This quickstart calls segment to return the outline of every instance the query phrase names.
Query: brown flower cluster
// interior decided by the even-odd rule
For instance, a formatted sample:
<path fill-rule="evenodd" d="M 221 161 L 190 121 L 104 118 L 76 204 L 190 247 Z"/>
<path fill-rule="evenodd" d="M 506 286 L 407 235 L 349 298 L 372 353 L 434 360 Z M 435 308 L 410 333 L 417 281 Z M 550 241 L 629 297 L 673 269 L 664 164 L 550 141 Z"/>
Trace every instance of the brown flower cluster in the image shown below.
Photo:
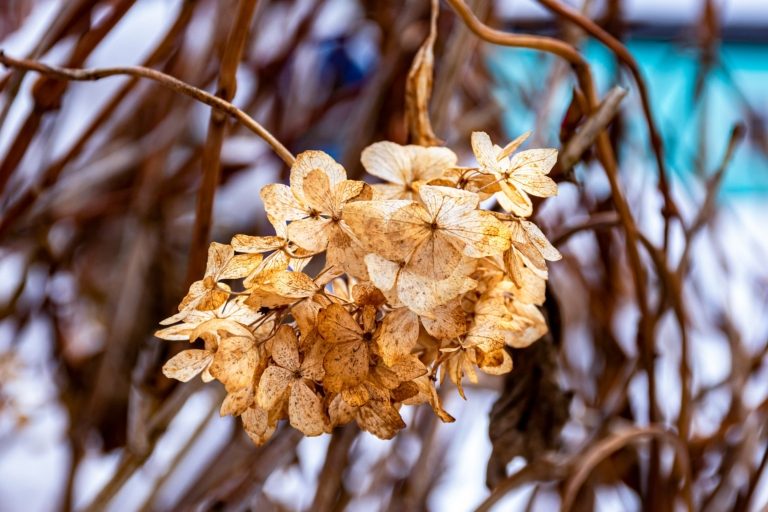
<path fill-rule="evenodd" d="M 402 405 L 428 403 L 443 422 L 454 420 L 441 406 L 435 385 L 449 377 L 463 397 L 462 380 L 477 381 L 476 369 L 495 376 L 512 370 L 512 361 L 505 347 L 525 347 L 540 338 L 548 329 L 538 307 L 543 303 L 548 261 L 561 257 L 529 217 L 533 211 L 530 196 L 547 197 L 557 194 L 557 186 L 547 175 L 556 161 L 556 149 L 516 151 L 526 134 L 503 148 L 493 145 L 487 134 L 476 131 L 471 139 L 478 166 L 458 168 L 456 155 L 450 149 L 378 142 L 363 150 L 362 162 L 367 171 L 385 182 L 372 185 L 348 179 L 343 167 L 322 151 L 308 151 L 299 155 L 291 170 L 290 185 L 272 184 L 262 188 L 261 195 L 275 236 L 236 235 L 229 245 L 212 243 L 204 277 L 191 285 L 176 314 L 165 320 L 157 336 L 169 340 L 203 341 L 203 347 L 182 351 L 164 365 L 164 374 L 185 382 L 201 373 L 203 381 L 220 380 L 227 392 L 220 414 L 240 415 L 250 437 L 258 444 L 267 441 L 282 418 L 309 437 L 319 435 L 354 419 L 363 430 L 388 440 L 405 426 L 399 412 Z M 504 213 L 481 208 L 492 196 Z M 305 271 L 312 260 L 321 270 L 312 277 Z"/>

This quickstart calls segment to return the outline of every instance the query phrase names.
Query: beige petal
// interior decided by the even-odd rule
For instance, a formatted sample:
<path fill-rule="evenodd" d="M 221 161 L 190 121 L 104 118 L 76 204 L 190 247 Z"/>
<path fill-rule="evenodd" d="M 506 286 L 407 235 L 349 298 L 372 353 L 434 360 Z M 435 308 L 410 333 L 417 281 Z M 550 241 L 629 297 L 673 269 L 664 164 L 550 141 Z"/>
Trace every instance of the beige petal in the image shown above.
<path fill-rule="evenodd" d="M 240 279 L 245 277 L 255 270 L 260 264 L 263 258 L 261 254 L 238 254 L 240 255 L 233 256 L 224 266 L 218 274 L 218 279 Z"/>
<path fill-rule="evenodd" d="M 249 387 L 247 388 L 243 388 L 227 394 L 221 406 L 220 411 L 221 416 L 233 415 L 235 416 L 240 415 L 246 411 L 253 401 L 253 389 Z"/>
<path fill-rule="evenodd" d="M 397 376 L 400 381 L 409 381 L 424 375 L 428 372 L 426 367 L 417 356 L 410 356 L 405 356 L 393 361 L 393 362 L 389 367 Z"/>
<path fill-rule="evenodd" d="M 399 386 L 402 381 L 394 371 L 382 364 L 378 364 L 370 370 L 369 380 L 365 384 L 371 384 L 369 388 L 373 390 L 381 389 L 386 390 L 394 389 Z M 379 399 L 387 399 L 388 395 L 383 392 L 383 398 Z"/>
<path fill-rule="evenodd" d="M 454 274 L 440 281 L 430 277 L 419 276 L 410 272 L 402 272 L 398 280 L 397 288 L 398 296 L 402 302 L 419 315 L 434 318 L 433 310 L 454 298 L 476 287 L 477 283 L 468 277 L 467 265 L 460 265 L 455 270 Z"/>
<path fill-rule="evenodd" d="M 379 289 L 385 292 L 394 288 L 401 269 L 397 263 L 390 261 L 376 254 L 369 254 L 364 257 L 370 278 L 375 286 Z"/>
<path fill-rule="evenodd" d="M 414 236 L 413 230 L 423 230 L 423 221 L 417 218 L 415 226 L 413 216 L 407 212 L 400 212 L 404 207 L 416 208 L 416 215 L 425 215 L 424 209 L 412 201 L 400 200 L 377 201 L 358 201 L 349 203 L 345 205 L 342 217 L 345 225 L 362 245 L 367 252 L 379 254 L 388 259 L 399 259 L 410 251 L 416 242 L 408 238 Z"/>
<path fill-rule="evenodd" d="M 189 312 L 182 310 L 171 316 L 160 321 L 159 324 L 165 326 L 174 324 L 181 321 L 185 319 Z"/>
<path fill-rule="evenodd" d="M 219 343 L 219 347 L 209 368 L 211 375 L 221 382 L 227 391 L 231 392 L 244 387 L 252 386 L 260 359 L 258 350 L 254 346 L 255 342 L 254 338 L 238 337 L 223 337 Z"/>
<path fill-rule="evenodd" d="M 506 226 L 489 212 L 483 211 L 471 211 L 456 219 L 450 224 L 446 223 L 443 229 L 450 236 L 452 241 L 458 241 L 457 247 L 467 256 L 474 258 L 481 258 L 487 256 L 499 255 L 509 248 L 511 243 L 511 236 Z"/>
<path fill-rule="evenodd" d="M 205 274 L 207 276 L 216 276 L 218 273 L 231 258 L 234 254 L 234 251 L 232 247 L 226 244 L 221 244 L 213 241 L 209 246 L 208 252 L 207 263 Z"/>
<path fill-rule="evenodd" d="M 254 404 L 241 414 L 244 429 L 252 441 L 258 446 L 263 445 L 271 436 L 275 429 L 275 424 L 270 424 L 268 412 Z"/>
<path fill-rule="evenodd" d="M 218 283 L 216 288 L 211 289 L 204 293 L 197 304 L 196 308 L 203 311 L 209 311 L 217 309 L 226 302 L 230 295 L 230 287 L 223 283 Z"/>
<path fill-rule="evenodd" d="M 413 191 L 409 188 L 403 185 L 383 183 L 372 184 L 373 195 L 373 199 L 378 201 L 381 200 L 413 200 Z"/>
<path fill-rule="evenodd" d="M 516 285 L 522 285 L 523 279 L 523 272 L 525 269 L 525 265 L 518 250 L 513 246 L 503 254 L 504 269 L 506 273 Z"/>
<path fill-rule="evenodd" d="M 333 208 L 330 212 L 334 215 L 339 215 L 343 207 L 346 203 L 355 199 L 360 199 L 361 194 L 366 196 L 369 200 L 372 193 L 372 189 L 368 189 L 366 193 L 365 191 L 368 186 L 367 184 L 361 181 L 351 180 L 344 180 L 334 186 L 332 190 L 333 202 Z"/>
<path fill-rule="evenodd" d="M 368 274 L 364 259 L 366 253 L 362 246 L 354 239 L 347 235 L 343 229 L 332 229 L 330 235 L 326 252 L 326 261 L 328 265 L 341 269 L 349 275 L 357 279 L 368 280 Z M 345 223 L 342 221 L 341 226 Z"/>
<path fill-rule="evenodd" d="M 259 406 L 267 410 L 271 410 L 280 406 L 288 399 L 288 395 L 290 388 L 296 380 L 293 372 L 274 365 L 266 368 L 260 379 L 256 396 L 257 402 Z"/>
<path fill-rule="evenodd" d="M 402 402 L 406 400 L 410 399 L 418 395 L 419 391 L 418 387 L 415 383 L 411 382 L 402 382 L 399 386 L 391 391 L 392 400 L 395 402 Z"/>
<path fill-rule="evenodd" d="M 247 338 L 253 336 L 247 327 L 229 318 L 213 318 L 198 325 L 189 338 L 193 340 L 200 338 L 206 339 L 205 333 L 214 333 L 218 337 L 225 335 Z"/>
<path fill-rule="evenodd" d="M 329 416 L 331 425 L 335 427 L 346 424 L 353 420 L 356 416 L 357 408 L 348 405 L 342 398 L 341 394 L 337 394 L 330 402 L 328 409 Z"/>
<path fill-rule="evenodd" d="M 329 429 L 328 421 L 326 417 L 322 401 L 312 389 L 302 380 L 295 383 L 291 390 L 289 402 L 289 412 L 290 424 L 295 428 L 303 433 L 307 436 L 316 436 L 320 435 Z"/>
<path fill-rule="evenodd" d="M 350 407 L 357 407 L 361 406 L 370 400 L 371 397 L 366 386 L 362 384 L 349 387 L 342 390 L 341 393 L 342 398 Z"/>
<path fill-rule="evenodd" d="M 338 304 L 332 304 L 318 313 L 318 330 L 325 340 L 329 343 L 336 344 L 362 340 L 363 333 L 362 329 L 346 309 L 342 306 Z"/>
<path fill-rule="evenodd" d="M 510 354 L 504 349 L 502 348 L 489 353 L 483 353 L 478 362 L 478 367 L 484 372 L 491 375 L 502 375 L 508 373 L 512 370 L 513 363 Z"/>
<path fill-rule="evenodd" d="M 330 214 L 335 211 L 335 205 L 328 175 L 322 170 L 316 169 L 309 172 L 303 179 L 302 191 L 305 203 L 316 212 L 320 212 L 326 214 Z"/>
<path fill-rule="evenodd" d="M 307 275 L 301 272 L 289 271 L 283 271 L 272 274 L 267 284 L 269 290 L 283 297 L 296 299 L 313 296 L 316 293 L 318 288 L 314 281 Z"/>
<path fill-rule="evenodd" d="M 425 375 L 413 380 L 412 383 L 416 385 L 419 391 L 417 395 L 402 401 L 406 405 L 414 405 L 426 403 L 430 404 L 434 412 L 440 420 L 446 423 L 450 423 L 456 420 L 442 408 L 440 398 L 432 379 Z"/>
<path fill-rule="evenodd" d="M 175 379 L 183 382 L 187 382 L 209 365 L 213 358 L 212 354 L 205 350 L 191 349 L 180 352 L 165 363 L 162 369 L 163 373 L 166 377 Z"/>
<path fill-rule="evenodd" d="M 434 318 L 421 317 L 422 324 L 428 333 L 438 339 L 454 339 L 459 337 L 467 332 L 467 320 L 466 314 L 461 306 L 459 298 L 455 298 L 448 302 L 435 308 L 432 312 Z"/>
<path fill-rule="evenodd" d="M 189 324 L 181 324 L 175 325 L 156 331 L 154 335 L 159 338 L 171 341 L 189 340 L 189 334 L 193 331 L 194 327 Z"/>
<path fill-rule="evenodd" d="M 562 257 L 558 250 L 551 244 L 535 223 L 529 221 L 521 220 L 520 224 L 523 228 L 527 236 L 527 240 L 535 247 L 546 260 L 551 261 L 559 261 Z"/>
<path fill-rule="evenodd" d="M 383 360 L 388 366 L 392 365 L 394 361 L 402 357 L 410 355 L 417 342 L 419 331 L 419 324 L 418 317 L 411 311 L 406 308 L 399 308 L 386 314 L 375 337 L 376 342 Z"/>
<path fill-rule="evenodd" d="M 305 178 L 314 170 L 321 170 L 327 175 L 329 182 L 329 187 L 332 188 L 337 184 L 346 179 L 346 172 L 343 167 L 339 164 L 329 155 L 321 151 L 309 150 L 298 155 L 291 169 L 290 180 L 290 187 L 301 201 L 303 200 L 304 182 Z"/>
<path fill-rule="evenodd" d="M 439 280 L 445 279 L 453 274 L 464 258 L 461 252 L 452 241 L 450 234 L 442 230 L 435 230 L 417 246 L 408 259 L 407 271 L 432 279 Z"/>
<path fill-rule="evenodd" d="M 332 346 L 323 342 L 323 340 L 317 336 L 314 336 L 309 349 L 305 351 L 304 358 L 300 371 L 303 378 L 319 382 L 325 377 L 324 360 L 325 356 Z"/>
<path fill-rule="evenodd" d="M 382 439 L 391 439 L 402 429 L 406 426 L 399 413 L 389 402 L 372 400 L 358 410 L 357 417 L 358 425 L 364 430 Z"/>
<path fill-rule="evenodd" d="M 290 260 L 282 251 L 275 251 L 264 258 L 257 268 L 247 277 L 244 279 L 243 283 L 248 289 L 261 284 L 268 281 L 271 276 L 275 273 L 287 270 Z"/>
<path fill-rule="evenodd" d="M 427 181 L 441 177 L 446 170 L 456 165 L 457 157 L 453 151 L 444 147 L 427 147 L 416 145 L 407 145 L 406 149 L 410 155 L 413 177 L 413 181 Z"/>
<path fill-rule="evenodd" d="M 429 238 L 433 231 L 431 227 L 433 220 L 428 211 L 421 205 L 417 203 L 411 203 L 393 211 L 386 225 L 386 241 L 372 251 L 385 257 L 396 261 L 408 259 L 416 248 L 425 240 Z"/>
<path fill-rule="evenodd" d="M 473 132 L 471 136 L 471 144 L 473 152 L 481 168 L 491 171 L 499 171 L 499 166 L 495 149 L 491 140 L 487 133 L 483 132 Z"/>
<path fill-rule="evenodd" d="M 325 251 L 336 223 L 330 219 L 321 217 L 317 217 L 310 217 L 292 222 L 288 226 L 287 231 L 289 239 L 298 246 L 314 253 Z"/>
<path fill-rule="evenodd" d="M 292 372 L 297 372 L 300 367 L 298 345 L 298 341 L 293 328 L 287 325 L 282 325 L 277 331 L 271 341 L 271 354 L 274 361 L 280 366 Z"/>
<path fill-rule="evenodd" d="M 498 192 L 495 196 L 497 200 L 504 210 L 515 214 L 522 217 L 527 217 L 531 215 L 533 210 L 531 201 L 527 194 L 521 190 L 512 182 L 504 180 L 500 182 L 501 192 Z"/>
<path fill-rule="evenodd" d="M 544 175 L 548 174 L 555 164 L 557 160 L 557 149 L 547 148 L 543 149 L 532 149 L 520 152 L 511 157 L 510 166 L 515 176 L 521 173 L 529 175 L 534 173 Z"/>
<path fill-rule="evenodd" d="M 302 337 L 303 338 L 309 337 L 316 328 L 319 313 L 322 308 L 318 303 L 311 300 L 303 301 L 292 308 L 291 312 L 296 322 Z"/>
<path fill-rule="evenodd" d="M 287 221 L 297 220 L 308 216 L 308 209 L 305 204 L 299 200 L 295 194 L 295 190 L 283 184 L 271 184 L 262 188 L 260 194 L 266 211 L 269 217 L 280 223 Z"/>
<path fill-rule="evenodd" d="M 324 388 L 334 392 L 339 392 L 346 388 L 360 384 L 365 378 L 368 373 L 369 363 L 369 355 L 367 347 L 364 343 L 347 342 L 333 345 L 326 354 L 324 360 L 324 366 L 326 373 L 323 380 Z"/>
<path fill-rule="evenodd" d="M 525 348 L 540 339 L 548 330 L 545 320 L 542 314 L 536 306 L 529 304 L 525 304 L 514 301 L 514 314 L 521 323 L 520 329 L 512 336 L 511 341 L 508 341 L 508 345 L 517 348 Z"/>
<path fill-rule="evenodd" d="M 514 181 L 519 188 L 531 195 L 539 197 L 547 197 L 556 196 L 558 192 L 558 186 L 551 178 L 545 175 L 530 171 L 517 171 L 509 177 L 510 181 Z"/>
<path fill-rule="evenodd" d="M 237 234 L 231 239 L 231 244 L 235 251 L 243 253 L 261 253 L 274 251 L 284 246 L 286 242 L 284 238 L 277 236 L 254 236 L 242 234 Z"/>
<path fill-rule="evenodd" d="M 499 155 L 499 158 L 505 158 L 509 156 L 514 153 L 531 134 L 531 131 L 528 131 L 519 136 L 505 146 Z"/>
<path fill-rule="evenodd" d="M 380 306 L 386 303 L 386 299 L 380 290 L 370 282 L 363 281 L 355 284 L 352 288 L 351 294 L 355 303 L 360 306 L 369 305 L 376 307 Z"/>
<path fill-rule="evenodd" d="M 419 196 L 425 208 L 433 219 L 437 220 L 439 224 L 444 225 L 451 224 L 451 220 L 459 218 L 466 213 L 475 210 L 479 203 L 479 197 L 476 193 L 454 188 L 438 186 L 423 186 L 419 188 Z"/>
<path fill-rule="evenodd" d="M 391 183 L 405 186 L 413 181 L 413 175 L 411 167 L 411 156 L 406 147 L 387 141 L 382 141 L 373 144 L 365 148 L 361 155 L 361 161 L 365 169 L 368 173 Z M 401 186 L 399 190 L 405 190 Z"/>

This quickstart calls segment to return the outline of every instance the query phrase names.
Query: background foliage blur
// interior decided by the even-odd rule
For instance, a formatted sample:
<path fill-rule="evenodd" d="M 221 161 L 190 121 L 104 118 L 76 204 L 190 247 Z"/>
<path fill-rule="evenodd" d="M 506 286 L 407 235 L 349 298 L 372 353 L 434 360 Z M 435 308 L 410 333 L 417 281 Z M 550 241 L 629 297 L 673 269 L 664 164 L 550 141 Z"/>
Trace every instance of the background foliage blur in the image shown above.
<path fill-rule="evenodd" d="M 218 418 L 219 389 L 171 382 L 158 369 L 178 347 L 152 337 L 157 321 L 168 316 L 184 292 L 209 108 L 147 82 L 115 77 L 94 83 L 66 83 L 16 71 L 0 70 L 0 419 L 0 510 L 138 509 L 465 510 L 497 504 L 498 510 L 552 510 L 578 479 L 584 479 L 574 509 L 672 510 L 689 492 L 696 510 L 759 510 L 767 503 L 768 324 L 766 284 L 768 161 L 768 11 L 759 1 L 591 2 L 571 6 L 628 46 L 648 90 L 654 138 L 643 110 L 638 84 L 614 52 L 551 9 L 555 1 L 474 0 L 466 2 L 486 24 L 512 32 L 550 35 L 577 46 L 591 65 L 601 98 L 617 83 L 630 90 L 607 133 L 618 159 L 621 187 L 638 228 L 642 275 L 627 261 L 629 238 L 617 219 L 615 198 L 593 148 L 554 170 L 561 194 L 540 205 L 538 221 L 565 257 L 553 266 L 546 310 L 552 335 L 513 355 L 516 367 L 510 375 L 469 389 L 465 403 L 446 385 L 446 406 L 458 422 L 442 426 L 428 410 L 404 414 L 410 426 L 395 441 L 381 442 L 350 427 L 320 438 L 304 439 L 287 428 L 261 450 L 253 447 L 231 418 Z M 295 153 L 318 148 L 333 154 L 355 179 L 361 176 L 360 150 L 384 138 L 405 144 L 404 89 L 410 62 L 428 30 L 429 2 L 412 0 L 260 0 L 238 72 L 234 103 L 254 117 Z M 0 49 L 69 68 L 145 64 L 215 92 L 222 52 L 239 2 L 232 0 L 6 0 L 0 3 Z M 431 113 L 436 133 L 468 160 L 470 131 L 482 129 L 501 141 L 533 129 L 532 146 L 566 147 L 587 119 L 575 100 L 576 79 L 568 63 L 539 51 L 498 47 L 479 40 L 445 2 L 440 15 Z M 287 178 L 287 169 L 260 139 L 228 120 L 210 239 L 226 242 L 235 233 L 269 233 L 257 193 L 262 185 Z"/>

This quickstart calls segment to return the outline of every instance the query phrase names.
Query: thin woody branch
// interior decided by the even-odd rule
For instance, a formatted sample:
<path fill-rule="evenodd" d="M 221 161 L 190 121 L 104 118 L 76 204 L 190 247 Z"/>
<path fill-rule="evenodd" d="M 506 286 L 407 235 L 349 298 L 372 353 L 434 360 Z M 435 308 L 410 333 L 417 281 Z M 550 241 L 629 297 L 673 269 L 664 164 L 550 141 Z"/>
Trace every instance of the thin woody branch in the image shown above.
<path fill-rule="evenodd" d="M 655 326 L 649 309 L 646 276 L 646 272 L 639 253 L 640 234 L 638 228 L 620 185 L 616 160 L 608 135 L 601 131 L 596 138 L 597 155 L 604 169 L 609 182 L 614 204 L 626 236 L 625 244 L 629 263 L 632 270 L 635 297 L 640 313 L 637 343 L 643 366 L 648 376 L 648 384 L 649 422 L 658 422 L 659 413 L 656 401 L 656 374 L 654 362 L 655 343 L 653 335 Z M 597 95 L 589 65 L 574 47 L 560 40 L 537 36 L 511 34 L 488 27 L 477 18 L 463 0 L 448 0 L 448 2 L 469 28 L 483 40 L 505 46 L 530 48 L 555 54 L 567 60 L 572 64 L 587 104 L 585 111 L 592 114 L 597 109 Z M 659 466 L 658 451 L 658 443 L 654 440 L 651 447 L 651 457 L 649 473 L 651 503 L 655 492 Z"/>
<path fill-rule="evenodd" d="M 215 194 L 220 178 L 220 157 L 226 126 L 224 114 L 217 110 L 211 110 L 208 126 L 208 131 L 201 159 L 202 179 L 198 192 L 194 226 L 190 251 L 188 259 L 186 284 L 190 284 L 204 270 L 207 245 L 211 230 L 213 205 Z M 241 0 L 238 4 L 237 12 L 233 21 L 222 58 L 217 89 L 217 96 L 228 103 L 234 96 L 237 88 L 236 73 L 245 45 L 246 40 L 257 4 L 257 0 Z"/>
<path fill-rule="evenodd" d="M 609 91 L 597 110 L 585 122 L 577 134 L 570 140 L 565 145 L 560 155 L 560 165 L 564 171 L 568 170 L 579 160 L 581 156 L 589 147 L 593 145 L 598 135 L 610 124 L 617 114 L 621 103 L 623 99 L 627 94 L 627 90 L 618 85 Z"/>
<path fill-rule="evenodd" d="M 124 75 L 149 79 L 154 81 L 167 88 L 190 97 L 232 117 L 242 124 L 269 144 L 278 156 L 288 165 L 292 165 L 295 158 L 288 149 L 284 146 L 263 126 L 231 103 L 169 75 L 153 69 L 137 66 L 86 69 L 75 69 L 56 67 L 33 60 L 13 58 L 0 49 L 0 63 L 8 67 L 33 71 L 49 76 L 65 80 L 80 81 L 96 81 L 107 77 Z"/>

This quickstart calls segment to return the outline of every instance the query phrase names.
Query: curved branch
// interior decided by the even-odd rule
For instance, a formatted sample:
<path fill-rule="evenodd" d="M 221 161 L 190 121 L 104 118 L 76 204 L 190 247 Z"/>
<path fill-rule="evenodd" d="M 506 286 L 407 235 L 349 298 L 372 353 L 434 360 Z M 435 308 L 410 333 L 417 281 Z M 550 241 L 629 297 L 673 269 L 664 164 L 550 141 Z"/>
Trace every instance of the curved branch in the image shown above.
<path fill-rule="evenodd" d="M 598 464 L 617 451 L 629 444 L 643 438 L 661 439 L 669 442 L 674 448 L 685 479 L 683 490 L 686 506 L 689 511 L 693 511 L 693 500 L 691 492 L 691 469 L 687 448 L 678 436 L 658 426 L 650 426 L 645 428 L 631 428 L 607 438 L 596 444 L 585 454 L 574 457 L 573 461 L 575 472 L 566 483 L 561 507 L 561 511 L 566 512 L 570 510 L 581 487 L 592 471 Z"/>
<path fill-rule="evenodd" d="M 206 139 L 201 158 L 202 178 L 197 195 L 195 218 L 187 264 L 186 285 L 191 285 L 205 269 L 207 250 L 212 223 L 213 203 L 220 179 L 221 151 L 224 140 L 226 124 L 226 116 L 220 111 L 213 109 L 210 114 Z M 216 96 L 230 103 L 235 95 L 237 85 L 236 74 L 245 46 L 246 41 L 258 0 L 240 0 L 230 30 L 221 60 Z"/>
<path fill-rule="evenodd" d="M 639 252 L 639 230 L 620 186 L 615 156 L 607 133 L 603 131 L 596 136 L 596 146 L 598 158 L 604 169 L 610 185 L 612 198 L 622 226 L 625 232 L 625 242 L 629 264 L 632 271 L 635 298 L 640 314 L 640 320 L 638 326 L 638 346 L 644 368 L 648 376 L 649 421 L 653 423 L 657 421 L 659 416 L 656 401 L 656 378 L 653 356 L 655 349 L 655 343 L 653 338 L 654 324 L 649 311 L 646 274 Z M 447 0 L 469 28 L 482 39 L 500 45 L 536 49 L 556 54 L 572 63 L 587 104 L 586 112 L 592 114 L 598 107 L 597 96 L 589 65 L 573 46 L 558 40 L 544 37 L 510 34 L 490 28 L 477 19 L 463 0 Z M 652 454 L 649 472 L 650 489 L 655 490 L 656 481 L 658 474 L 658 458 L 655 449 Z"/>
<path fill-rule="evenodd" d="M 587 102 L 587 112 L 592 113 L 597 107 L 597 96 L 589 65 L 575 47 L 561 40 L 551 37 L 522 34 L 514 34 L 491 28 L 476 17 L 464 0 L 446 0 L 460 17 L 467 27 L 481 39 L 491 43 L 503 46 L 533 49 L 542 51 L 556 55 L 567 61 L 573 66 L 579 85 L 583 92 Z"/>
<path fill-rule="evenodd" d="M 639 66 L 629 50 L 621 42 L 590 19 L 584 16 L 576 10 L 555 0 L 538 0 L 544 7 L 577 25 L 611 50 L 629 71 L 637 85 L 653 151 L 659 171 L 659 188 L 666 200 L 671 201 L 667 177 L 667 170 L 664 161 L 663 145 L 659 130 L 653 118 L 650 103 L 648 89 L 640 71 Z M 676 209 L 668 213 L 676 213 Z"/>
<path fill-rule="evenodd" d="M 32 60 L 13 58 L 0 50 L 0 63 L 8 67 L 37 72 L 41 74 L 65 80 L 82 81 L 93 81 L 112 76 L 124 75 L 150 79 L 173 91 L 186 95 L 232 117 L 249 129 L 269 144 L 278 156 L 288 165 L 292 165 L 296 158 L 269 131 L 243 111 L 238 108 L 231 103 L 169 75 L 153 69 L 137 66 L 85 69 L 73 69 L 56 67 Z"/>

